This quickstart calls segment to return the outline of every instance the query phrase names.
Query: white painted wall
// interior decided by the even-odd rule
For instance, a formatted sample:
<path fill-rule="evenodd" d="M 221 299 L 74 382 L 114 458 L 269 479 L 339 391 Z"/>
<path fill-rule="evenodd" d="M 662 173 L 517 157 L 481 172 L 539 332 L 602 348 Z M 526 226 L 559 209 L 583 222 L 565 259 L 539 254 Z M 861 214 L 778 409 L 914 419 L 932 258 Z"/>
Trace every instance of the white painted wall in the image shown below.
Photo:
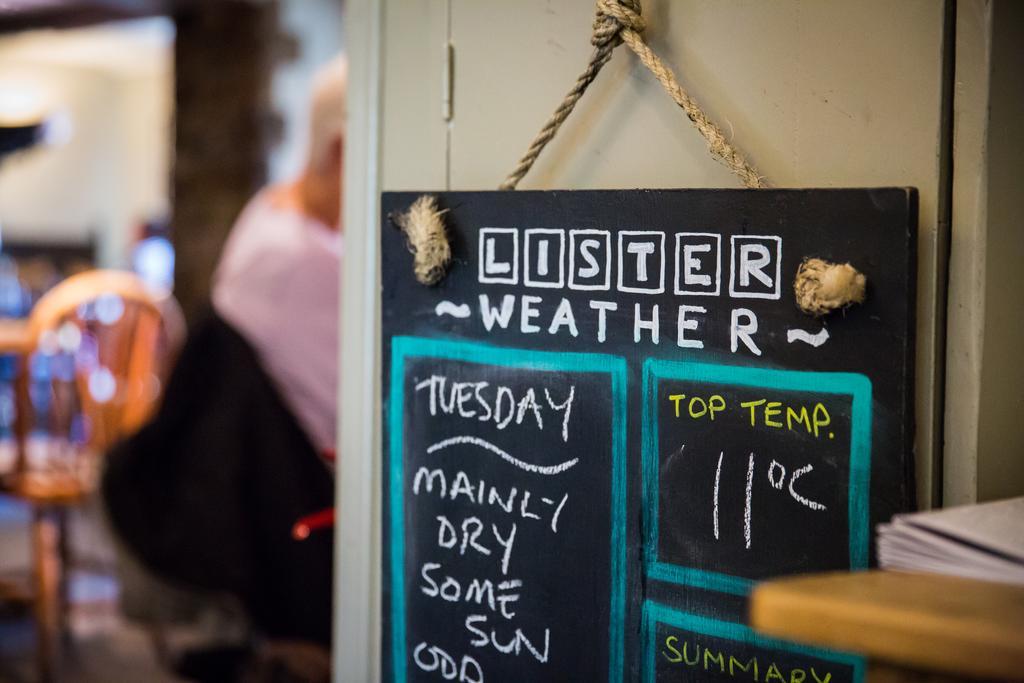
<path fill-rule="evenodd" d="M 41 31 L 0 38 L 0 88 L 20 88 L 39 93 L 48 111 L 66 111 L 71 121 L 71 137 L 63 144 L 34 148 L 4 162 L 0 170 L 0 223 L 3 239 L 96 241 L 100 266 L 128 266 L 128 251 L 138 222 L 166 216 L 169 206 L 173 97 L 173 28 L 167 19 L 159 19 L 67 31 Z"/>
<path fill-rule="evenodd" d="M 284 127 L 282 142 L 271 152 L 269 161 L 271 182 L 284 181 L 299 172 L 307 151 L 308 106 L 313 77 L 319 67 L 330 60 L 342 50 L 343 42 L 342 0 L 282 0 L 279 6 L 282 29 L 290 33 L 299 41 L 297 58 L 281 65 L 275 71 L 272 83 L 272 99 L 275 109 L 282 115 Z"/>
<path fill-rule="evenodd" d="M 1024 339 L 1024 311 L 1017 286 L 1024 249 L 1024 232 L 1021 228 L 1024 200 L 1019 179 L 1024 153 L 1024 94 L 1018 82 L 1024 63 L 1024 7 L 1010 0 L 961 0 L 957 3 L 956 94 L 954 101 L 954 169 L 952 191 L 952 244 L 950 257 L 947 374 L 943 476 L 943 501 L 947 506 L 1024 495 L 1024 365 L 1019 361 Z"/>

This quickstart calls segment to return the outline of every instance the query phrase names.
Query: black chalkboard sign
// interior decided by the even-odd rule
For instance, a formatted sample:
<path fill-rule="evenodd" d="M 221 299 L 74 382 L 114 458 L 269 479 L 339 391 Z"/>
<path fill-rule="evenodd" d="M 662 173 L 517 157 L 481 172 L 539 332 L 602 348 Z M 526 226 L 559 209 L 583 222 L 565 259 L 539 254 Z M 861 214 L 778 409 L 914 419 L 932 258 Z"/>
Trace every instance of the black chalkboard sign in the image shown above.
<path fill-rule="evenodd" d="M 417 284 L 404 236 L 388 217 L 408 209 L 416 193 L 386 193 L 383 198 L 382 321 L 384 355 L 383 672 L 391 681 L 659 681 L 720 680 L 856 682 L 864 677 L 863 661 L 849 654 L 810 649 L 761 637 L 746 627 L 746 597 L 755 581 L 796 572 L 865 568 L 873 562 L 872 525 L 913 506 L 911 442 L 916 195 L 912 189 L 845 190 L 721 190 L 438 193 L 455 256 L 449 274 L 434 288 Z M 806 256 L 851 263 L 868 277 L 866 303 L 816 320 L 795 307 L 792 279 Z"/>

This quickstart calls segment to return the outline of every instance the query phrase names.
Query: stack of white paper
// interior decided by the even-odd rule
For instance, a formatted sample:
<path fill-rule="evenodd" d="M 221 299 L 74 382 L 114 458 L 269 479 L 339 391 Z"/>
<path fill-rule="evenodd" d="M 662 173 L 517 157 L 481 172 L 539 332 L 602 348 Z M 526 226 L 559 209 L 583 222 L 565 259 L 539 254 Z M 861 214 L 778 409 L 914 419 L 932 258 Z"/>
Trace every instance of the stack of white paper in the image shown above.
<path fill-rule="evenodd" d="M 891 523 L 878 526 L 878 557 L 881 568 L 930 572 L 1024 585 L 1024 497 L 989 503 L 895 516 Z"/>

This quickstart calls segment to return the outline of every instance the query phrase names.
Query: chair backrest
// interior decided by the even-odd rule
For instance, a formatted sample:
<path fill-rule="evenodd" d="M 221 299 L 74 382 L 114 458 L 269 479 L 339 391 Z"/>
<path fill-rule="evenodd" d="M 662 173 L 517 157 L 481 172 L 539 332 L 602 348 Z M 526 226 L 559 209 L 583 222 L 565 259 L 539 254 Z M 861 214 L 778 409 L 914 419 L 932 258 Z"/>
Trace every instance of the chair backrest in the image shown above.
<path fill-rule="evenodd" d="M 173 352 L 160 304 L 138 277 L 128 271 L 94 270 L 72 276 L 45 294 L 32 310 L 29 320 L 30 336 L 34 348 L 28 366 L 28 406 L 34 417 L 33 429 L 49 432 L 51 436 L 66 436 L 72 442 L 93 452 L 102 452 L 117 440 L 135 431 L 149 416 L 157 403 L 168 357 Z"/>

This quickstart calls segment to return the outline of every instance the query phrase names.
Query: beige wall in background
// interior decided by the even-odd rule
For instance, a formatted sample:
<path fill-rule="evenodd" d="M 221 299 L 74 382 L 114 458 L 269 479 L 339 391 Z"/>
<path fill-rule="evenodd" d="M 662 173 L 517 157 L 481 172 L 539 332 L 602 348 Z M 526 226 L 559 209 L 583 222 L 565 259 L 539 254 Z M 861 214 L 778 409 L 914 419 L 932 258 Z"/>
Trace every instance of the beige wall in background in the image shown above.
<path fill-rule="evenodd" d="M 130 249 L 139 222 L 167 217 L 169 208 L 173 70 L 173 25 L 168 19 L 157 18 L 62 31 L 34 31 L 0 38 L 0 87 L 25 88 L 40 95 L 48 111 L 66 111 L 71 126 L 68 139 L 51 147 L 36 147 L 5 161 L 0 172 L 0 221 L 4 238 L 43 241 L 96 242 L 101 267 L 123 267 L 129 265 Z"/>
<path fill-rule="evenodd" d="M 282 30 L 297 42 L 295 58 L 284 61 L 276 66 L 271 84 L 272 104 L 282 121 L 282 139 L 270 152 L 268 175 L 270 182 L 283 182 L 295 177 L 301 170 L 307 153 L 309 106 L 313 77 L 321 66 L 338 54 L 342 47 L 342 0 L 279 0 L 278 12 Z"/>

